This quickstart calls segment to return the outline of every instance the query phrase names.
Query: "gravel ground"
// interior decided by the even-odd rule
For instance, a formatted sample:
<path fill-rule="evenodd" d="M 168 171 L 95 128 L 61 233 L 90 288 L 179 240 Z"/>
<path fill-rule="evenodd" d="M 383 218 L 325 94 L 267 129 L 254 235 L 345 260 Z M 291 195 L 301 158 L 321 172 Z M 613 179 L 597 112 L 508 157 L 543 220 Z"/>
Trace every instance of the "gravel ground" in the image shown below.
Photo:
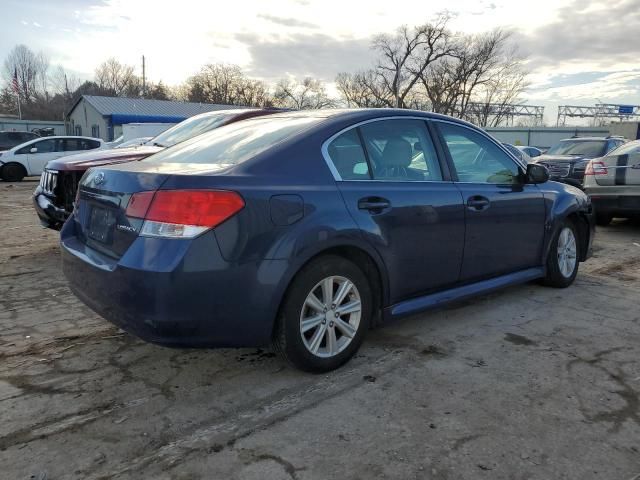
<path fill-rule="evenodd" d="M 114 328 L 79 303 L 70 293 L 60 270 L 57 233 L 40 228 L 30 202 L 36 179 L 16 184 L 0 184 L 0 477 L 9 479 L 140 478 L 169 479 L 372 479 L 640 479 L 640 222 L 619 221 L 598 230 L 594 258 L 582 265 L 575 285 L 564 291 L 526 284 L 402 320 L 371 332 L 357 357 L 339 371 L 318 377 L 291 369 L 268 350 L 174 350 L 146 344 Z"/>

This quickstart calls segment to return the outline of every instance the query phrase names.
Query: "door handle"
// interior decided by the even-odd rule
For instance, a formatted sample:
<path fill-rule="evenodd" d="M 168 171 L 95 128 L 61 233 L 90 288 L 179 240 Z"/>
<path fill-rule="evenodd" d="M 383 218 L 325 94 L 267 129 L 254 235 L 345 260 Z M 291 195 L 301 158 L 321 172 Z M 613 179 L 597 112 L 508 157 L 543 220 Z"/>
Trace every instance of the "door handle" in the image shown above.
<path fill-rule="evenodd" d="M 483 196 L 477 195 L 476 196 L 472 196 L 468 198 L 467 203 L 468 208 L 471 210 L 479 211 L 488 209 L 490 205 L 489 199 Z"/>
<path fill-rule="evenodd" d="M 391 207 L 390 201 L 384 198 L 378 197 L 368 197 L 358 200 L 358 208 L 361 210 L 367 210 L 373 213 L 381 213 L 382 211 Z"/>

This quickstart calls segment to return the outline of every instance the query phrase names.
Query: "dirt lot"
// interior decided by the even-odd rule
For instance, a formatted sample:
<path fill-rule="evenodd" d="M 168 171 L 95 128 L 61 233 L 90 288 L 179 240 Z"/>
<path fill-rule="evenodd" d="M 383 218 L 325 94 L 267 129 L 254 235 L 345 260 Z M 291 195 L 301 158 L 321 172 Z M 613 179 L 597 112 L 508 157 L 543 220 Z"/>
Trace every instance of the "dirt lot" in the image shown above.
<path fill-rule="evenodd" d="M 116 330 L 79 303 L 68 291 L 59 267 L 57 233 L 40 229 L 29 201 L 36 181 L 0 185 L 0 478 L 13 479 L 125 478 L 186 479 L 333 479 L 640 479 L 640 224 L 622 220 L 598 231 L 594 258 L 582 266 L 575 285 L 563 291 L 528 284 L 403 320 L 371 333 L 357 358 L 339 371 L 320 377 L 296 372 L 267 350 L 175 350 L 149 345 Z"/>

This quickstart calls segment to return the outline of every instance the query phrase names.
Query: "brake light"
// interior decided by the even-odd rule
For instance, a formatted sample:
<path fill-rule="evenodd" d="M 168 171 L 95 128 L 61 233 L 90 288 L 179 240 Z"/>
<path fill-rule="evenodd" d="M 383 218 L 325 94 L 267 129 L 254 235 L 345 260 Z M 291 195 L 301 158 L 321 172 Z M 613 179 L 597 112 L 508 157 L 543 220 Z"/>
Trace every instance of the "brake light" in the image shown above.
<path fill-rule="evenodd" d="M 210 190 L 160 190 L 156 192 L 140 192 L 132 195 L 127 206 L 126 212 L 127 216 L 145 219 L 139 235 L 146 236 L 176 238 L 191 238 L 217 226 L 240 211 L 245 205 L 244 201 L 238 193 L 230 191 Z"/>
<path fill-rule="evenodd" d="M 585 171 L 585 175 L 607 175 L 608 171 L 606 165 L 601 161 L 595 161 L 591 160 L 588 164 Z"/>

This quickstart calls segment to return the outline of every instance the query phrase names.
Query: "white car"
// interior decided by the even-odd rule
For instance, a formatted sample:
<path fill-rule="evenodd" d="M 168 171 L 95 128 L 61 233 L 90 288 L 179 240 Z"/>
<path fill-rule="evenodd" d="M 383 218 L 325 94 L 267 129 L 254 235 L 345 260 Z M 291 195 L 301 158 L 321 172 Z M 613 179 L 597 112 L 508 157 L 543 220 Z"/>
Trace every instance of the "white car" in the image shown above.
<path fill-rule="evenodd" d="M 26 176 L 33 176 L 41 174 L 47 162 L 64 156 L 85 151 L 106 148 L 103 140 L 95 138 L 78 136 L 50 136 L 29 141 L 14 147 L 9 150 L 0 153 L 0 176 L 3 180 L 13 182 L 21 181 Z"/>

